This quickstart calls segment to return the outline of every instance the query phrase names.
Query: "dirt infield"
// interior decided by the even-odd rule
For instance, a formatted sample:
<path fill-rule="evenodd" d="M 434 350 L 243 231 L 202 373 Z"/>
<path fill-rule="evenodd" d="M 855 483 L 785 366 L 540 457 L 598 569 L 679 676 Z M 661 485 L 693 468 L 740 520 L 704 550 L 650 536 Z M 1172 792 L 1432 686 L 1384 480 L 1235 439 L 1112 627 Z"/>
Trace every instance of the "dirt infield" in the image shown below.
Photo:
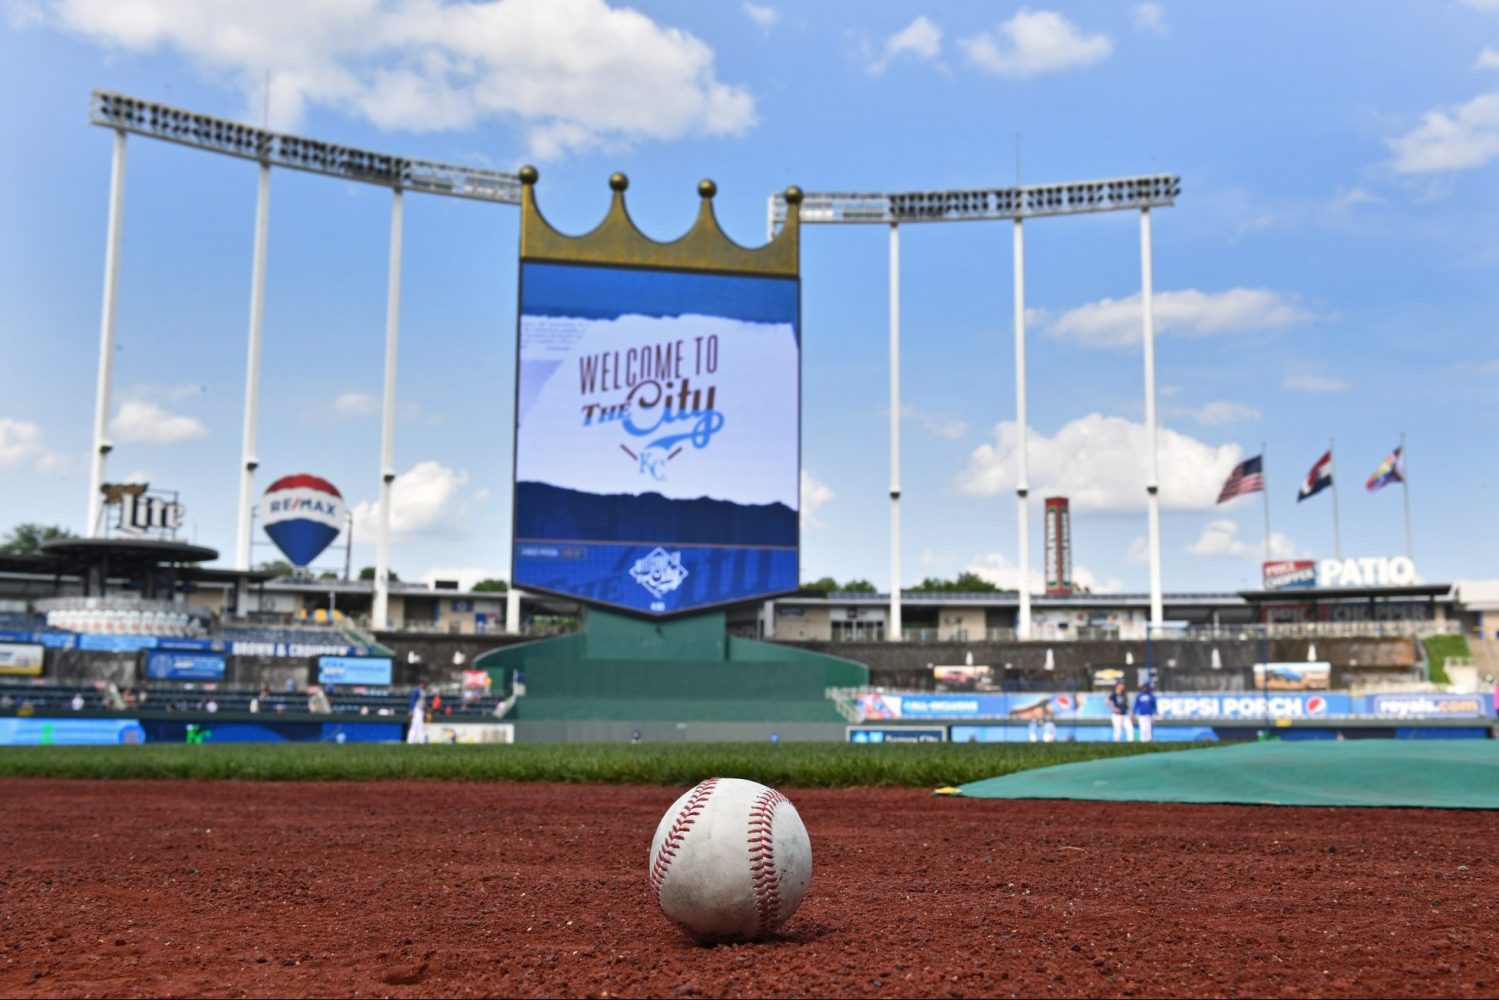
<path fill-rule="evenodd" d="M 446 783 L 286 784 L 0 780 L 0 995 L 143 995 L 884 996 L 1499 995 L 1499 813 L 950 800 L 902 790 L 790 791 L 814 841 L 815 871 L 809 898 L 775 942 L 712 948 L 693 946 L 647 903 L 645 869 L 653 827 L 680 789 Z"/>

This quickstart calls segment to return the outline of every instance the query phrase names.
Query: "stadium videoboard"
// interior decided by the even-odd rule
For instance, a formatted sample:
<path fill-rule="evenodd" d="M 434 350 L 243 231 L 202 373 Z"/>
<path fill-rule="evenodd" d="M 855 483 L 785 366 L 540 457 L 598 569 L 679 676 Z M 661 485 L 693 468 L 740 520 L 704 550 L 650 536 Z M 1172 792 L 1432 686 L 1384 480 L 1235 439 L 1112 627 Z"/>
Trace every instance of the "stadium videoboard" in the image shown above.
<path fill-rule="evenodd" d="M 516 584 L 656 617 L 795 590 L 798 578 L 800 373 L 799 278 L 528 261 L 522 263 L 517 376 L 513 576 Z"/>

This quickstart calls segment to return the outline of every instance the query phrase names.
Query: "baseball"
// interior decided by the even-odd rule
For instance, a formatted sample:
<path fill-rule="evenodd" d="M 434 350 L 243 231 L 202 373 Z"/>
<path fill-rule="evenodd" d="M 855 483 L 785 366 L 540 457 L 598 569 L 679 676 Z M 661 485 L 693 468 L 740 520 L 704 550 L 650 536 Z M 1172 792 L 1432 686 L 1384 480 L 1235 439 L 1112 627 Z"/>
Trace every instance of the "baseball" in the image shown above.
<path fill-rule="evenodd" d="M 708 778 L 681 796 L 665 813 L 653 838 L 648 871 L 649 890 L 666 916 L 691 935 L 703 941 L 750 940 L 772 934 L 797 910 L 813 874 L 810 840 L 796 809 L 781 792 L 755 782 L 731 778 Z"/>

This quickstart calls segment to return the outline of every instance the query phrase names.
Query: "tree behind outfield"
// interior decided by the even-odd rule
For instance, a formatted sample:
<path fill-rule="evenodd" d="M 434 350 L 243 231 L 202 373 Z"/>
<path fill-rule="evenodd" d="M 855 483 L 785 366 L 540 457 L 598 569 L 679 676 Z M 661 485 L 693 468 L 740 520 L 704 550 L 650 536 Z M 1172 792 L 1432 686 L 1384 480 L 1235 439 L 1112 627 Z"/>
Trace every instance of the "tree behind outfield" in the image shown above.
<path fill-rule="evenodd" d="M 507 592 L 509 588 L 507 582 L 503 580 L 491 578 L 487 578 L 479 581 L 471 588 L 472 592 L 491 592 L 502 593 Z"/>
<path fill-rule="evenodd" d="M 953 581 L 928 577 L 910 590 L 921 592 L 962 593 L 987 593 L 996 592 L 1000 589 L 996 585 L 972 572 L 962 572 Z"/>
<path fill-rule="evenodd" d="M 0 554 L 15 555 L 32 555 L 40 553 L 44 542 L 78 537 L 72 532 L 62 526 L 48 525 L 31 522 L 24 522 L 15 526 L 0 543 Z"/>

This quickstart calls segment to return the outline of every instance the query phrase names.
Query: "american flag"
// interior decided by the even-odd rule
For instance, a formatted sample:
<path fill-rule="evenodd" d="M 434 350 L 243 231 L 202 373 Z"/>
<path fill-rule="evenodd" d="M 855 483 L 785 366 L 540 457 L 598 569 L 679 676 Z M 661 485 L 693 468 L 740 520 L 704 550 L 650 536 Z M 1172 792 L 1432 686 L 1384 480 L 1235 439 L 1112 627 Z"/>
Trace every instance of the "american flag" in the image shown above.
<path fill-rule="evenodd" d="M 1264 491 L 1264 480 L 1262 468 L 1262 456 L 1256 456 L 1240 463 L 1234 468 L 1223 486 L 1216 502 L 1220 504 L 1239 495 Z"/>

